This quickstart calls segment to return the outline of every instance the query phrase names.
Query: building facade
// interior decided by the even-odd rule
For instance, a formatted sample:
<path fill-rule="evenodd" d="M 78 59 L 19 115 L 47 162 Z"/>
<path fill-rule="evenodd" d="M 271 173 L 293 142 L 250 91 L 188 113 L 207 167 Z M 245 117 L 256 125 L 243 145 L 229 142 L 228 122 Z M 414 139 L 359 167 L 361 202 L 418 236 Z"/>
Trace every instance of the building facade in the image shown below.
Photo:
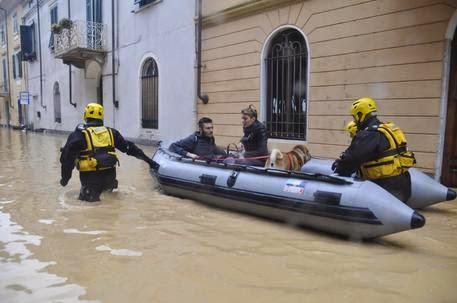
<path fill-rule="evenodd" d="M 165 140 L 186 135 L 195 129 L 196 110 L 195 99 L 195 20 L 195 1 L 163 0 L 90 0 L 80 1 L 58 0 L 41 0 L 38 11 L 36 0 L 23 2 L 22 28 L 24 55 L 28 72 L 27 90 L 30 94 L 31 103 L 27 106 L 28 124 L 31 128 L 61 131 L 71 131 L 81 122 L 85 105 L 91 102 L 102 103 L 105 108 L 105 124 L 117 128 L 128 138 L 150 141 Z"/>
<path fill-rule="evenodd" d="M 202 92 L 209 96 L 209 104 L 198 103 L 198 116 L 211 116 L 216 121 L 215 130 L 219 142 L 225 144 L 238 141 L 242 133 L 239 111 L 251 103 L 259 109 L 261 119 L 267 126 L 269 133 L 269 145 L 286 149 L 297 143 L 305 143 L 315 157 L 336 158 L 350 142 L 343 128 L 350 119 L 348 112 L 350 103 L 359 97 L 370 96 L 378 100 L 379 112 L 382 120 L 396 122 L 405 132 L 411 149 L 415 152 L 419 168 L 434 175 L 448 185 L 457 186 L 457 108 L 455 79 L 457 55 L 454 39 L 457 20 L 457 1 L 407 0 L 309 0 L 305 1 L 241 0 L 212 1 L 203 0 Z"/>
<path fill-rule="evenodd" d="M 22 127 L 27 119 L 27 113 L 25 105 L 19 103 L 20 92 L 26 91 L 26 87 L 27 71 L 25 66 L 22 61 L 22 57 L 20 35 L 20 26 L 24 8 L 21 2 L 11 2 L 4 6 L 0 4 L 0 66 L 1 70 L 0 75 L 0 125 L 9 125 L 15 127 Z"/>

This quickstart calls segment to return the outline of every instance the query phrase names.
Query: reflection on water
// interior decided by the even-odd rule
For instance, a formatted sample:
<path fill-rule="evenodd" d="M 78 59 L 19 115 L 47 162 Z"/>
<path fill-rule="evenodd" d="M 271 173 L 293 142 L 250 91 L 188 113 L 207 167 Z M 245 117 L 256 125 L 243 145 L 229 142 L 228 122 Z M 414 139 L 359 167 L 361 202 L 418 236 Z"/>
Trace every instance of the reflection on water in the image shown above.
<path fill-rule="evenodd" d="M 87 292 L 81 286 L 68 283 L 67 279 L 45 271 L 48 266 L 57 264 L 55 262 L 42 262 L 32 257 L 33 253 L 26 247 L 29 245 L 40 246 L 42 237 L 30 234 L 22 229 L 23 227 L 12 221 L 10 214 L 0 212 L 0 302 L 90 302 L 77 299 Z M 1 203 L 11 202 L 9 201 L 2 201 Z"/>
<path fill-rule="evenodd" d="M 455 283 L 457 279 L 457 201 L 442 204 L 422 212 L 427 218 L 427 225 L 422 229 L 401 233 L 366 243 L 354 243 L 307 230 L 293 228 L 282 224 L 207 207 L 195 202 L 166 196 L 157 191 L 144 162 L 122 155 L 118 176 L 120 185 L 117 192 L 103 194 L 101 203 L 84 203 L 78 200 L 79 182 L 76 172 L 66 188 L 59 187 L 59 148 L 66 138 L 62 136 L 17 132 L 0 129 L 0 302 L 210 302 L 384 302 L 457 302 Z M 145 147 L 150 155 L 153 148 Z"/>
<path fill-rule="evenodd" d="M 63 232 L 65 233 L 72 234 L 79 234 L 96 235 L 106 233 L 106 231 L 80 231 L 77 229 L 64 229 Z"/>
<path fill-rule="evenodd" d="M 98 251 L 109 251 L 112 255 L 123 256 L 142 256 L 142 253 L 126 249 L 113 249 L 106 245 L 100 245 L 102 246 L 97 246 L 96 249 Z"/>

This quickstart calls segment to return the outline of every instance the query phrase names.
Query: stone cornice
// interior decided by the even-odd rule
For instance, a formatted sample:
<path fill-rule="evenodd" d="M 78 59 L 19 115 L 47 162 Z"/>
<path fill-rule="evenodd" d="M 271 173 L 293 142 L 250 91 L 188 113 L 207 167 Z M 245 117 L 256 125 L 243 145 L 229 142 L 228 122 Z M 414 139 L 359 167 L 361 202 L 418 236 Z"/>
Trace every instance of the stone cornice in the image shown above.
<path fill-rule="evenodd" d="M 288 5 L 299 2 L 303 2 L 304 0 L 251 0 L 239 5 L 233 6 L 223 10 L 203 17 L 202 21 L 203 27 L 208 27 L 216 25 L 221 23 L 221 19 L 224 22 L 230 21 L 257 13 Z"/>
<path fill-rule="evenodd" d="M 23 19 L 26 20 L 33 18 L 36 14 L 36 2 L 34 2 L 34 5 L 29 9 L 24 7 Z M 51 0 L 39 0 L 39 2 L 40 8 L 44 6 L 44 4 L 48 3 Z"/>

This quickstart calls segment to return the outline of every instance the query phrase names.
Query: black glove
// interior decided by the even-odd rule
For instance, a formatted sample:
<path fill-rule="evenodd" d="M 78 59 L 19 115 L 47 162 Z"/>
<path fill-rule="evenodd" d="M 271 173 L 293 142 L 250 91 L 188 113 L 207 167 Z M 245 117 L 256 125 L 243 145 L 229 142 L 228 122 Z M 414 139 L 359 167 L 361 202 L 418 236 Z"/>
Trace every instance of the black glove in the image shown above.
<path fill-rule="evenodd" d="M 147 158 L 146 162 L 148 163 L 151 169 L 157 169 L 159 168 L 159 164 L 151 159 L 149 158 Z"/>
<path fill-rule="evenodd" d="M 61 186 L 65 187 L 68 183 L 68 181 L 70 180 L 61 178 L 60 181 Z"/>

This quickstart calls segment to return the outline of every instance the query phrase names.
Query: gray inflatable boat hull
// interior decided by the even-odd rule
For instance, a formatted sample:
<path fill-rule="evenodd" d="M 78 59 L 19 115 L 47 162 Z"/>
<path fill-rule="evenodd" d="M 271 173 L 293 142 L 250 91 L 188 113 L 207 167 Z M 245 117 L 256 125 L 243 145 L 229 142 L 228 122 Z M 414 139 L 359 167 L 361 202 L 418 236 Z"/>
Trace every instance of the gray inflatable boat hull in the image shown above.
<path fill-rule="evenodd" d="M 424 208 L 431 205 L 445 201 L 454 200 L 456 197 L 456 192 L 441 184 L 418 169 L 412 167 L 409 171 L 411 178 L 411 196 L 406 203 L 411 207 L 417 209 Z M 309 173 L 319 173 L 329 175 L 335 175 L 331 168 L 333 161 L 331 160 L 317 159 L 313 158 L 302 167 L 301 171 Z"/>
<path fill-rule="evenodd" d="M 235 165 L 211 164 L 187 159 L 160 148 L 152 158 L 159 165 L 151 172 L 166 193 L 177 196 L 201 201 L 211 205 L 282 221 L 348 237 L 352 239 L 362 239 L 373 238 L 421 227 L 425 224 L 425 218 L 372 182 L 360 182 L 345 178 L 319 177 L 320 180 L 311 174 L 296 173 Z"/>

